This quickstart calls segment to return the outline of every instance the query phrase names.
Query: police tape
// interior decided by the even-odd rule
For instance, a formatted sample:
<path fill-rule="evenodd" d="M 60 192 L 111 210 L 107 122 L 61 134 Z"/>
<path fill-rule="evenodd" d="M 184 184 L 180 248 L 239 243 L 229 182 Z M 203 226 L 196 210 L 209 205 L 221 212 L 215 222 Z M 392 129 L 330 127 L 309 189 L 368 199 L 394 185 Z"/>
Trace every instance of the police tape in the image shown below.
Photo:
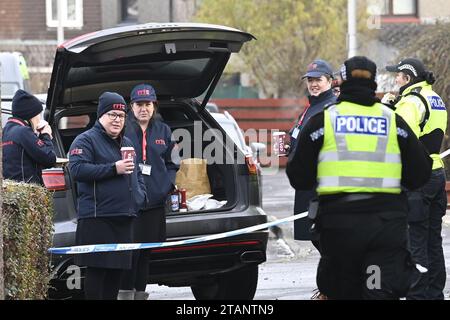
<path fill-rule="evenodd" d="M 65 247 L 51 248 L 48 251 L 53 254 L 63 255 L 70 254 L 82 254 L 86 253 L 109 252 L 146 249 L 178 246 L 197 243 L 226 238 L 248 233 L 255 231 L 272 227 L 281 224 L 299 219 L 304 218 L 308 215 L 308 212 L 303 212 L 289 217 L 253 226 L 226 232 L 211 235 L 188 239 L 176 241 L 149 243 L 134 243 L 112 244 L 106 244 L 86 245 Z"/>
<path fill-rule="evenodd" d="M 449 155 L 450 153 L 450 149 L 447 149 L 447 150 L 441 153 L 440 154 L 440 158 L 442 159 Z"/>

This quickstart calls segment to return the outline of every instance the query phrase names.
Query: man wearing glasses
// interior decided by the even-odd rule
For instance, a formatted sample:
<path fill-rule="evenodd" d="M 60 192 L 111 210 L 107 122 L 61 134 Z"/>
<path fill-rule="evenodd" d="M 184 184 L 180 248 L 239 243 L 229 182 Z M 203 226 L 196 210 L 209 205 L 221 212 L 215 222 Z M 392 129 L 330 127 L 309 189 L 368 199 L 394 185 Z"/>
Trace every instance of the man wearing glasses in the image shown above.
<path fill-rule="evenodd" d="M 69 152 L 69 169 L 73 178 L 77 182 L 78 198 L 78 221 L 76 235 L 76 245 L 127 243 L 132 243 L 132 223 L 139 210 L 146 205 L 147 199 L 144 181 L 136 163 L 135 157 L 131 159 L 122 159 L 121 147 L 133 147 L 133 143 L 123 135 L 127 108 L 124 98 L 117 93 L 105 92 L 99 98 L 97 114 L 98 119 L 93 127 L 78 136 L 71 145 Z M 116 300 L 123 270 L 130 269 L 132 264 L 132 255 L 131 251 L 92 253 L 76 255 L 75 263 L 80 266 L 87 266 L 84 285 L 85 298 L 89 300 Z"/>

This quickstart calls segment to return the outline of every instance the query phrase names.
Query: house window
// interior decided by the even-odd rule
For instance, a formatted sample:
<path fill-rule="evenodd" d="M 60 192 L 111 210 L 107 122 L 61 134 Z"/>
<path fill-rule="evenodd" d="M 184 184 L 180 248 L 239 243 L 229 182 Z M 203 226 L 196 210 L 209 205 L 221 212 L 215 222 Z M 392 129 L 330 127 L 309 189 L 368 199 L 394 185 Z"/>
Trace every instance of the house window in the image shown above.
<path fill-rule="evenodd" d="M 122 0 L 121 3 L 121 22 L 127 24 L 137 23 L 138 21 L 138 1 L 136 0 Z"/>
<path fill-rule="evenodd" d="M 46 19 L 48 27 L 58 27 L 58 3 L 61 5 L 62 25 L 69 28 L 81 28 L 83 25 L 83 0 L 46 0 Z"/>
<path fill-rule="evenodd" d="M 372 14 L 377 14 L 385 16 L 417 16 L 417 0 L 369 0 L 368 11 Z"/>

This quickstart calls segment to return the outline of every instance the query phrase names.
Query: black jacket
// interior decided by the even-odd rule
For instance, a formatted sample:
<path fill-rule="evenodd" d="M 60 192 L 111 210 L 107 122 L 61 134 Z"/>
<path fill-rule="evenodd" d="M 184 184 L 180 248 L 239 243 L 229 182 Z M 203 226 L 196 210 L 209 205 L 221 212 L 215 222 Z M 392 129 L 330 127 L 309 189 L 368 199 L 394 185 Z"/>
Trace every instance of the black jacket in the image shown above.
<path fill-rule="evenodd" d="M 310 118 L 319 113 L 322 112 L 325 106 L 330 105 L 336 102 L 336 97 L 333 93 L 331 89 L 323 92 L 317 96 L 308 96 L 309 106 L 298 118 L 295 126 L 289 131 L 291 138 L 290 149 L 290 153 L 295 152 L 299 135 L 299 134 Z M 311 190 L 295 190 L 294 213 L 300 213 L 306 211 L 308 208 L 310 200 L 317 196 L 315 188 L 311 188 Z M 312 223 L 306 219 L 294 220 L 294 238 L 297 240 L 309 240 L 313 239 L 309 231 Z M 293 137 L 293 135 L 297 130 L 297 138 Z"/>
<path fill-rule="evenodd" d="M 309 190 L 313 188 L 317 185 L 317 174 L 318 156 L 323 144 L 323 139 L 324 113 L 321 112 L 310 119 L 303 129 L 300 135 L 296 151 L 289 156 L 286 170 L 290 183 L 295 189 L 302 190 Z M 402 169 L 401 183 L 403 187 L 413 190 L 423 186 L 429 179 L 431 172 L 432 162 L 426 150 L 403 119 L 399 116 L 395 115 L 397 127 L 397 137 L 401 153 Z M 377 197 L 369 201 L 365 201 L 356 205 L 354 210 L 369 212 L 377 212 L 387 209 L 404 211 L 406 203 L 402 195 L 386 194 L 377 194 Z M 337 203 L 338 198 L 343 198 L 346 194 L 338 194 L 334 195 L 327 195 L 319 197 L 322 208 L 326 208 L 327 203 Z M 352 210 L 350 206 L 346 205 L 346 209 L 349 214 Z M 361 105 L 361 107 L 371 107 Z"/>
<path fill-rule="evenodd" d="M 168 125 L 157 119 L 152 119 L 146 131 L 146 159 L 145 163 L 151 166 L 151 175 L 143 175 L 147 191 L 147 195 L 149 199 L 148 208 L 160 207 L 164 205 L 169 192 L 174 188 L 176 173 L 180 166 L 172 162 L 171 154 L 172 150 L 176 143 L 171 140 L 171 131 Z M 134 144 L 138 163 L 144 163 L 143 158 L 143 131 L 133 115 L 130 115 L 127 120 L 125 132 L 125 136 L 129 138 Z"/>
<path fill-rule="evenodd" d="M 12 117 L 8 121 L 3 129 L 2 148 L 3 146 L 3 178 L 17 181 L 29 183 L 43 184 L 42 177 L 42 169 L 54 166 L 56 162 L 56 156 L 50 136 L 47 134 L 36 135 L 30 125 L 25 121 L 21 119 Z"/>
<path fill-rule="evenodd" d="M 147 201 L 144 181 L 138 167 L 137 161 L 135 161 L 135 169 L 132 174 L 118 175 L 115 166 L 115 162 L 122 159 L 120 147 L 133 146 L 132 142 L 126 137 L 115 139 L 109 137 L 101 124 L 97 121 L 93 127 L 76 137 L 69 150 L 69 168 L 73 179 L 77 181 L 78 199 L 78 218 L 88 218 L 122 216 L 136 216 L 138 211 L 145 207 Z"/>
<path fill-rule="evenodd" d="M 322 112 L 325 106 L 332 104 L 336 102 L 336 97 L 333 93 L 331 88 L 328 90 L 323 92 L 317 96 L 308 96 L 309 103 L 309 107 L 299 116 L 294 127 L 289 131 L 289 134 L 291 139 L 290 148 L 290 152 L 293 152 L 296 146 L 298 137 L 296 138 L 292 136 L 296 128 L 300 131 L 312 116 L 316 115 L 318 113 Z"/>

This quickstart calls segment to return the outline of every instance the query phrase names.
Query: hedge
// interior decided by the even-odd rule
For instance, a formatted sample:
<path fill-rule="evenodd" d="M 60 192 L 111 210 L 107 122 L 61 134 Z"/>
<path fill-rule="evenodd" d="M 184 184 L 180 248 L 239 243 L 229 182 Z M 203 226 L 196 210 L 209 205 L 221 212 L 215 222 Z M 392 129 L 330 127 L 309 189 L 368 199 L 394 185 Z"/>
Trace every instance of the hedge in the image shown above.
<path fill-rule="evenodd" d="M 50 262 L 47 250 L 52 245 L 53 221 L 53 209 L 52 194 L 46 189 L 40 186 L 3 180 L 3 217 L 2 221 L 3 237 L 5 292 L 5 299 L 46 299 L 50 277 Z"/>

